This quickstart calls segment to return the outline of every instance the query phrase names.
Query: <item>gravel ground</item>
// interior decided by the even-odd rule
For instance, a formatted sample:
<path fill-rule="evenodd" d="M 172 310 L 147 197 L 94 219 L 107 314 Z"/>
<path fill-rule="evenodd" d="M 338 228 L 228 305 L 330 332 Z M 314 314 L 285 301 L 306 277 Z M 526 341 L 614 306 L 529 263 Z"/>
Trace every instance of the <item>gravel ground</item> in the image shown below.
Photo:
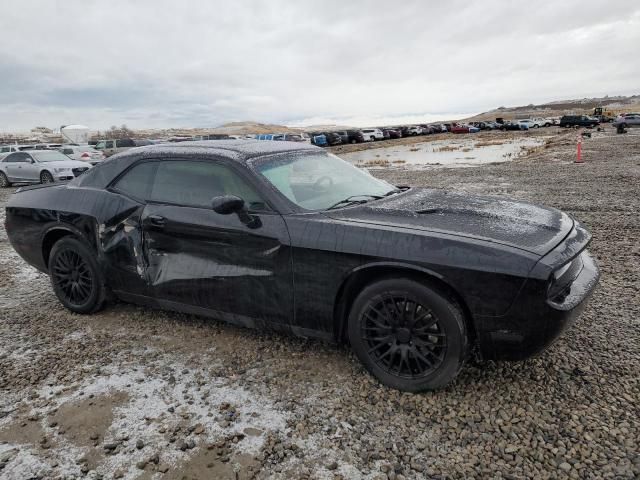
<path fill-rule="evenodd" d="M 64 310 L 53 297 L 47 277 L 26 266 L 12 251 L 0 226 L 0 478 L 187 478 L 349 478 L 391 479 L 414 478 L 636 478 L 640 476 L 639 348 L 640 230 L 640 135 L 595 132 L 583 145 L 585 165 L 573 165 L 575 135 L 559 134 L 543 148 L 513 162 L 471 168 L 380 169 L 372 172 L 396 183 L 504 195 L 555 206 L 576 215 L 595 235 L 591 248 L 602 269 L 602 281 L 580 320 L 550 349 L 537 358 L 520 363 L 472 362 L 466 366 L 454 384 L 436 393 L 407 394 L 382 387 L 366 374 L 348 348 L 242 329 L 199 318 L 114 303 L 96 316 L 77 316 Z M 0 191 L 0 206 L 4 205 L 11 191 Z"/>

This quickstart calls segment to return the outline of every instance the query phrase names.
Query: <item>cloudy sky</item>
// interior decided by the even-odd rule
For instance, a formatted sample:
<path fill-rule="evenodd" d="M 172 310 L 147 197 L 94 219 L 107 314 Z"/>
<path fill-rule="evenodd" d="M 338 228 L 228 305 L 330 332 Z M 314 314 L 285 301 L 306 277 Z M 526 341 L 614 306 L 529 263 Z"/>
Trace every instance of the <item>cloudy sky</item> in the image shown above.
<path fill-rule="evenodd" d="M 569 98 L 640 93 L 640 1 L 511 1 L 337 1 L 271 0 L 267 1 L 155 0 L 120 1 L 66 0 L 62 1 L 0 0 L 0 131 L 25 130 L 37 125 L 81 123 L 97 129 L 125 123 L 130 127 L 215 126 L 231 121 L 250 120 L 291 124 L 336 123 L 391 123 L 392 119 L 413 118 L 435 119 L 483 111 L 503 105 L 517 105 Z"/>

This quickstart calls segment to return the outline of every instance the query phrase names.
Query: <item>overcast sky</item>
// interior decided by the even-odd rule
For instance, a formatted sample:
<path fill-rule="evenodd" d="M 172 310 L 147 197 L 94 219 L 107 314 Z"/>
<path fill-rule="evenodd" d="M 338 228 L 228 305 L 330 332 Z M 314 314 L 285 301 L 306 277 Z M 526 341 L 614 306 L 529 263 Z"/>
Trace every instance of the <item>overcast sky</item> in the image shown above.
<path fill-rule="evenodd" d="M 84 124 L 97 129 L 125 123 L 131 127 L 210 127 L 231 121 L 250 120 L 291 124 L 336 123 L 390 123 L 399 118 L 434 119 L 484 111 L 499 106 L 519 105 L 569 98 L 640 93 L 640 1 L 518 1 L 321 1 L 182 1 L 0 0 L 0 131 L 26 130 L 36 125 Z"/>

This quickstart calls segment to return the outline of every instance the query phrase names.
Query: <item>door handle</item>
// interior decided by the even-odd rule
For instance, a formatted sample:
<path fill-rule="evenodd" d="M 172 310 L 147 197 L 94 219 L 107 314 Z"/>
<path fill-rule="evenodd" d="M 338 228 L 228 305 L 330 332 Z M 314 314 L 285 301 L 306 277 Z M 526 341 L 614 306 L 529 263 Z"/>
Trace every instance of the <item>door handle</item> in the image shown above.
<path fill-rule="evenodd" d="M 148 218 L 151 224 L 152 225 L 158 227 L 164 227 L 166 222 L 165 218 L 159 215 L 150 215 Z"/>

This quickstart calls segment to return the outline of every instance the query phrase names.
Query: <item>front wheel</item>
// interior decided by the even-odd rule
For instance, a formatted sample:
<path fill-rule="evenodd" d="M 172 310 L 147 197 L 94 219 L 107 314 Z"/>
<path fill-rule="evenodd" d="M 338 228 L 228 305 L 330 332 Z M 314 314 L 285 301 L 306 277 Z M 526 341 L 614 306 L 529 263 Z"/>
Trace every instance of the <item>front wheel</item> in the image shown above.
<path fill-rule="evenodd" d="M 51 173 L 47 171 L 43 171 L 40 175 L 40 183 L 44 184 L 49 183 L 53 183 L 54 179 Z"/>
<path fill-rule="evenodd" d="M 387 278 L 366 286 L 353 303 L 348 320 L 348 335 L 352 348 L 367 370 L 382 383 L 396 389 L 413 392 L 436 389 L 445 386 L 458 374 L 468 354 L 468 337 L 462 311 L 455 301 L 437 290 L 412 280 L 401 278 Z"/>
<path fill-rule="evenodd" d="M 11 186 L 11 184 L 8 179 L 8 178 L 4 172 L 0 172 L 0 188 L 6 188 Z"/>
<path fill-rule="evenodd" d="M 54 244 L 49 257 L 48 268 L 54 292 L 62 304 L 68 309 L 74 312 L 83 314 L 92 313 L 100 309 L 104 302 L 106 294 L 102 275 L 96 260 L 96 256 L 84 242 L 72 237 L 65 237 Z"/>

